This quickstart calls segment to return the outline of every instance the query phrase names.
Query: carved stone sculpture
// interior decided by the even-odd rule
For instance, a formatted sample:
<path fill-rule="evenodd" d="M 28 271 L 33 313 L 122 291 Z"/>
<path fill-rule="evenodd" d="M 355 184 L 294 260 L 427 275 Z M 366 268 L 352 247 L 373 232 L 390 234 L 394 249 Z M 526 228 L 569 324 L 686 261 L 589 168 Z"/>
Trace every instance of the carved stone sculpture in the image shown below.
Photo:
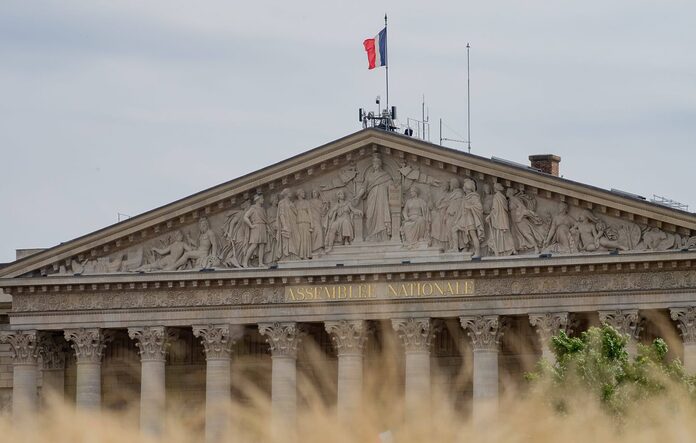
<path fill-rule="evenodd" d="M 0 334 L 0 343 L 6 343 L 10 345 L 14 364 L 36 364 L 38 356 L 38 347 L 37 330 L 18 330 L 16 331 L 5 331 Z"/>
<path fill-rule="evenodd" d="M 610 325 L 621 333 L 628 336 L 633 339 L 638 339 L 641 330 L 639 313 L 637 309 L 632 310 L 599 311 L 599 316 L 600 322 Z"/>
<path fill-rule="evenodd" d="M 77 329 L 66 329 L 64 332 L 65 339 L 69 342 L 71 342 L 71 346 L 75 353 L 78 362 L 100 363 L 105 349 L 110 338 L 102 329 L 96 328 L 81 328 Z"/>
<path fill-rule="evenodd" d="M 428 239 L 429 233 L 430 213 L 426 202 L 419 195 L 419 191 L 417 187 L 411 187 L 409 192 L 410 198 L 406 200 L 402 213 L 404 221 L 402 226 L 403 242 L 406 246 L 412 246 L 421 241 Z"/>
<path fill-rule="evenodd" d="M 278 204 L 277 218 L 278 228 L 277 234 L 278 254 L 278 258 L 287 259 L 293 257 L 297 257 L 299 248 L 298 241 L 297 211 L 294 203 L 291 198 L 291 190 L 286 188 L 281 191 L 281 199 Z"/>
<path fill-rule="evenodd" d="M 312 256 L 322 255 L 325 245 L 325 236 L 327 228 L 327 215 L 329 210 L 328 203 L 321 198 L 321 192 L 317 189 L 312 190 L 312 197 L 310 201 L 311 223 L 313 227 L 312 234 Z"/>
<path fill-rule="evenodd" d="M 365 204 L 364 209 L 366 228 L 366 241 L 387 241 L 391 236 L 391 230 L 392 226 L 390 209 L 389 204 L 389 187 L 393 184 L 393 179 L 383 168 L 382 161 L 380 157 L 376 155 L 372 159 L 372 166 L 365 171 L 363 184 L 356 195 L 356 199 L 365 199 Z"/>
<path fill-rule="evenodd" d="M 305 333 L 295 322 L 276 322 L 274 323 L 265 323 L 259 324 L 259 330 L 260 334 L 266 336 L 266 340 L 270 347 L 273 357 L 287 357 L 296 358 L 299 344 Z"/>
<path fill-rule="evenodd" d="M 267 220 L 267 242 L 265 248 L 264 263 L 271 263 L 277 261 L 278 247 L 277 239 L 278 223 L 277 219 L 278 203 L 278 194 L 273 194 L 270 198 L 269 206 L 266 210 Z"/>
<path fill-rule="evenodd" d="M 569 324 L 569 316 L 568 312 L 559 312 L 557 313 L 529 314 L 530 324 L 535 327 L 540 339 L 547 348 L 552 337 L 560 331 L 569 332 L 568 328 Z"/>
<path fill-rule="evenodd" d="M 506 192 L 510 214 L 511 228 L 513 235 L 516 240 L 516 247 L 517 251 L 533 249 L 535 254 L 539 254 L 539 248 L 542 246 L 545 239 L 545 234 L 543 228 L 543 221 L 525 202 L 514 188 L 508 188 Z"/>
<path fill-rule="evenodd" d="M 464 238 L 463 247 L 471 246 L 474 256 L 481 256 L 481 251 L 480 244 L 483 240 L 485 234 L 483 217 L 483 209 L 480 197 L 476 190 L 476 185 L 474 181 L 470 179 L 466 179 L 463 186 L 464 194 L 462 198 L 462 205 L 460 223 L 458 227 L 462 232 Z"/>
<path fill-rule="evenodd" d="M 264 252 L 266 244 L 268 240 L 268 223 L 265 210 L 263 206 L 264 200 L 263 195 L 258 194 L 254 196 L 254 204 L 246 212 L 243 217 L 244 223 L 249 227 L 249 235 L 248 246 L 242 264 L 243 267 L 247 267 L 251 258 L 255 252 L 258 257 L 258 266 L 264 266 Z"/>
<path fill-rule="evenodd" d="M 438 200 L 433 211 L 434 215 L 431 230 L 431 236 L 440 243 L 444 250 L 459 251 L 459 221 L 461 216 L 463 192 L 459 185 L 459 181 L 453 177 L 448 183 L 446 189 L 446 194 Z"/>
<path fill-rule="evenodd" d="M 568 213 L 568 205 L 564 202 L 560 202 L 557 214 L 553 216 L 550 228 L 544 243 L 544 248 L 552 252 L 573 253 L 578 251 L 576 243 L 571 232 L 571 228 L 575 225 L 576 221 Z"/>
<path fill-rule="evenodd" d="M 136 344 L 142 361 L 164 361 L 169 347 L 171 343 L 172 339 L 176 337 L 172 330 L 162 326 L 134 327 L 128 329 L 128 334 L 131 339 L 136 340 Z"/>
<path fill-rule="evenodd" d="M 41 368 L 45 370 L 61 370 L 65 368 L 66 356 L 68 349 L 68 345 L 64 338 L 54 333 L 46 332 L 41 332 L 38 336 L 38 353 L 41 359 Z"/>
<path fill-rule="evenodd" d="M 490 236 L 488 240 L 488 244 L 489 248 L 496 256 L 516 254 L 514 242 L 510 228 L 510 222 L 508 210 L 508 203 L 503 191 L 503 186 L 499 183 L 494 183 L 494 189 L 495 193 L 493 197 L 491 212 L 487 217 L 487 221 L 490 227 Z"/>
<path fill-rule="evenodd" d="M 218 258 L 219 246 L 217 238 L 211 228 L 207 217 L 201 217 L 198 224 L 199 232 L 197 247 L 185 252 L 181 257 L 174 265 L 175 268 L 179 268 L 185 265 L 191 260 L 193 263 L 193 268 L 207 268 L 216 266 L 218 263 Z"/>
<path fill-rule="evenodd" d="M 345 244 L 349 244 L 353 241 L 354 237 L 353 215 L 362 216 L 362 212 L 352 206 L 350 202 L 345 200 L 345 194 L 342 190 L 337 192 L 337 202 L 330 210 L 328 216 L 328 228 L 326 236 L 326 251 L 330 252 L 336 243 Z"/>
<path fill-rule="evenodd" d="M 407 319 L 392 319 L 392 325 L 398 336 L 401 340 L 405 348 L 406 352 L 428 352 L 433 338 L 438 329 L 438 325 L 432 322 L 430 318 L 409 318 Z"/>
<path fill-rule="evenodd" d="M 236 341 L 242 337 L 243 333 L 243 327 L 236 325 L 223 324 L 217 325 L 193 326 L 193 333 L 195 337 L 200 338 L 206 356 L 206 360 L 229 359 L 231 355 L 232 348 Z"/>
<path fill-rule="evenodd" d="M 696 307 L 670 308 L 671 318 L 678 322 L 677 326 L 680 331 L 685 344 L 696 344 Z"/>
<path fill-rule="evenodd" d="M 296 200 L 295 205 L 297 213 L 297 239 L 298 249 L 297 254 L 300 259 L 311 259 L 312 257 L 313 244 L 312 233 L 314 229 L 312 220 L 310 204 L 306 199 L 306 195 L 304 189 L 299 189 L 296 193 Z"/>
<path fill-rule="evenodd" d="M 350 354 L 357 355 L 361 355 L 368 335 L 367 323 L 363 320 L 340 320 L 338 321 L 326 321 L 325 326 L 326 330 L 330 335 L 338 355 L 346 355 Z"/>
<path fill-rule="evenodd" d="M 460 322 L 470 338 L 475 351 L 490 351 L 497 350 L 506 325 L 501 322 L 498 315 L 489 315 L 487 316 L 466 316 L 460 317 Z"/>
<path fill-rule="evenodd" d="M 169 245 L 159 248 L 153 247 L 151 251 L 161 257 L 156 259 L 151 263 L 140 268 L 144 270 L 161 270 L 172 271 L 178 269 L 177 264 L 186 252 L 192 251 L 192 247 L 185 243 L 183 233 L 179 230 L 175 230 Z"/>
<path fill-rule="evenodd" d="M 416 183 L 439 186 L 441 181 L 436 178 L 425 173 L 419 169 L 409 164 L 404 160 L 402 160 L 399 167 L 399 171 L 402 177 L 403 189 L 406 190 L 410 190 L 413 184 Z"/>

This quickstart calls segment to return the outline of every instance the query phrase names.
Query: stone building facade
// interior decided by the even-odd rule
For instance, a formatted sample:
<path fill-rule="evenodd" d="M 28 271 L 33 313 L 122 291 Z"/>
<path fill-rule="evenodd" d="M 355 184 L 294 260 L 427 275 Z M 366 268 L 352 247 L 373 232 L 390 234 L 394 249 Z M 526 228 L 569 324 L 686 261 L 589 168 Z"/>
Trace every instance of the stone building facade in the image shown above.
<path fill-rule="evenodd" d="M 665 334 L 690 371 L 696 370 L 696 216 L 558 177 L 558 156 L 534 156 L 535 169 L 475 156 L 376 129 L 366 129 L 279 163 L 55 247 L 29 255 L 0 269 L 0 287 L 7 298 L 0 324 L 0 404 L 21 414 L 36 410 L 49 389 L 74 401 L 79 409 L 118 408 L 140 397 L 141 427 L 156 432 L 162 428 L 165 408 L 198 407 L 206 411 L 206 434 L 212 441 L 227 425 L 213 406 L 241 394 L 234 383 L 240 377 L 251 379 L 272 396 L 273 421 L 291 423 L 297 411 L 297 371 L 311 372 L 317 359 L 334 373 L 335 394 L 326 393 L 339 415 L 348 415 L 361 405 L 364 366 L 376 355 L 379 343 L 390 335 L 400 343 L 400 366 L 406 414 L 415 413 L 434 387 L 449 387 L 463 370 L 471 374 L 470 382 L 451 391 L 457 407 L 474 416 L 496 405 L 504 379 L 518 379 L 540 355 L 552 359 L 547 339 L 560 329 L 578 332 L 592 324 L 609 323 L 630 336 L 633 344 Z M 322 353 L 307 352 L 308 342 L 317 344 Z"/>

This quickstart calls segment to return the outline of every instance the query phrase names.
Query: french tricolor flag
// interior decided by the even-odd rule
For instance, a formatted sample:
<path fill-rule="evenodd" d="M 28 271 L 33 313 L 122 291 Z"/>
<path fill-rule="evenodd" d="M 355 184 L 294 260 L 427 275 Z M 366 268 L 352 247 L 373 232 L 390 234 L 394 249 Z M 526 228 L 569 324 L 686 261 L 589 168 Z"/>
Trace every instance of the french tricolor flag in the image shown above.
<path fill-rule="evenodd" d="M 387 66 L 387 29 L 385 25 L 385 28 L 379 32 L 379 34 L 374 38 L 364 40 L 363 44 L 368 56 L 369 69 L 373 69 L 380 66 Z"/>

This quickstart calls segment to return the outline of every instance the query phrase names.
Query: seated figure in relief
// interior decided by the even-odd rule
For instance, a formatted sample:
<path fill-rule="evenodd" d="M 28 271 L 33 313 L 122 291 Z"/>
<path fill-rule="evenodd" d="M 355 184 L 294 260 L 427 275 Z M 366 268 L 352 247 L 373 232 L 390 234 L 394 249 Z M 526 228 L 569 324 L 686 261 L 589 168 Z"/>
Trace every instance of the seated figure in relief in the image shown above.
<path fill-rule="evenodd" d="M 172 242 L 168 246 L 160 248 L 153 247 L 152 252 L 157 254 L 162 257 L 147 265 L 137 269 L 139 270 L 160 270 L 171 271 L 179 269 L 176 264 L 185 253 L 191 251 L 192 249 L 189 245 L 185 243 L 183 234 L 180 230 L 176 230 L 173 234 Z"/>
<path fill-rule="evenodd" d="M 193 260 L 193 268 L 205 268 L 217 265 L 218 261 L 218 241 L 211 227 L 207 217 L 201 217 L 198 224 L 199 231 L 198 244 L 197 248 L 186 251 L 175 263 L 174 266 L 177 269 L 183 268 L 189 260 Z"/>
<path fill-rule="evenodd" d="M 568 206 L 565 202 L 561 202 L 557 214 L 553 216 L 550 228 L 544 243 L 544 249 L 552 252 L 573 253 L 578 252 L 576 242 L 571 232 L 571 227 L 576 224 L 576 220 L 568 214 Z"/>
<path fill-rule="evenodd" d="M 406 246 L 412 246 L 421 241 L 428 239 L 428 225 L 430 221 L 430 216 L 427 204 L 419 195 L 420 191 L 417 187 L 413 186 L 409 190 L 410 198 L 406 200 L 402 214 L 404 221 L 401 229 L 403 237 L 403 241 Z"/>
<path fill-rule="evenodd" d="M 543 243 L 545 239 L 545 234 L 543 230 L 543 219 L 530 208 L 526 202 L 514 188 L 508 188 L 506 192 L 510 214 L 511 225 L 512 231 L 516 239 L 517 249 L 522 250 L 533 249 L 535 254 L 539 254 L 539 248 Z"/>
<path fill-rule="evenodd" d="M 345 194 L 343 190 L 337 192 L 337 202 L 330 210 L 328 216 L 328 228 L 326 238 L 326 252 L 330 252 L 336 242 L 343 244 L 350 244 L 353 240 L 354 236 L 353 215 L 362 216 L 362 211 L 354 208 L 350 202 L 345 200 Z"/>

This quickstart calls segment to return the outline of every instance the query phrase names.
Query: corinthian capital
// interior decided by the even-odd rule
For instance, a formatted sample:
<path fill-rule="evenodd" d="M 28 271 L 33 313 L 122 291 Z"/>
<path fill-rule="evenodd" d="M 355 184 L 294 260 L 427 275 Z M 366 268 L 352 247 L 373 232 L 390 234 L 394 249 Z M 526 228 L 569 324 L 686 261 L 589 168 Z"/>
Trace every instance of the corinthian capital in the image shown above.
<path fill-rule="evenodd" d="M 194 336 L 199 337 L 204 348 L 207 360 L 218 359 L 230 359 L 232 348 L 237 341 L 243 336 L 243 327 L 239 325 L 222 324 L 222 325 L 193 326 L 193 332 Z"/>
<path fill-rule="evenodd" d="M 7 331 L 0 333 L 0 343 L 6 343 L 10 345 L 12 353 L 13 363 L 16 365 L 33 365 L 37 363 L 38 352 L 37 343 L 37 330 L 16 330 L 14 331 Z"/>
<path fill-rule="evenodd" d="M 61 370 L 65 368 L 66 354 L 69 348 L 67 343 L 64 338 L 57 334 L 46 332 L 41 332 L 38 336 L 38 353 L 41 359 L 41 368 L 45 370 Z"/>
<path fill-rule="evenodd" d="M 474 350 L 498 350 L 499 341 L 503 334 L 504 327 L 501 323 L 500 319 L 498 315 L 489 315 L 487 316 L 464 316 L 460 317 L 460 322 L 462 326 L 467 332 L 468 335 L 471 339 Z"/>
<path fill-rule="evenodd" d="M 430 318 L 408 318 L 406 319 L 392 319 L 392 326 L 401 340 L 405 348 L 406 352 L 425 352 L 429 351 L 432 339 L 437 331 L 439 324 L 433 323 Z"/>
<path fill-rule="evenodd" d="M 298 326 L 296 322 L 277 322 L 273 323 L 259 323 L 259 330 L 260 334 L 266 336 L 266 340 L 269 345 L 273 357 L 282 356 L 286 356 L 296 358 L 298 346 L 302 338 L 305 334 Z"/>
<path fill-rule="evenodd" d="M 367 339 L 367 326 L 364 320 L 342 320 L 338 321 L 326 321 L 325 326 L 326 330 L 330 335 L 337 351 L 338 355 L 356 354 L 357 355 L 362 354 L 365 343 Z"/>
<path fill-rule="evenodd" d="M 684 344 L 692 344 L 696 343 L 696 307 L 679 307 L 677 308 L 671 308 L 670 311 L 672 320 L 678 321 L 677 326 L 681 332 Z"/>
<path fill-rule="evenodd" d="M 621 333 L 628 336 L 633 339 L 638 339 L 641 328 L 639 324 L 640 320 L 638 309 L 634 310 L 623 310 L 603 311 L 599 311 L 599 316 L 600 322 L 611 326 Z"/>
<path fill-rule="evenodd" d="M 558 313 L 548 313 L 530 314 L 529 317 L 530 324 L 535 327 L 540 339 L 545 342 L 548 342 L 552 336 L 562 330 L 566 332 L 569 325 L 569 314 L 566 312 L 560 312 Z"/>
<path fill-rule="evenodd" d="M 136 346 L 138 347 L 141 361 L 165 361 L 167 352 L 172 340 L 175 336 L 174 331 L 163 326 L 155 326 L 147 327 L 135 327 L 127 329 L 130 338 L 136 341 Z"/>
<path fill-rule="evenodd" d="M 107 344 L 107 337 L 103 330 L 99 328 L 80 328 L 78 329 L 66 329 L 64 332 L 65 339 L 69 342 L 71 342 L 71 346 L 75 353 L 78 363 L 100 363 L 105 348 Z"/>

